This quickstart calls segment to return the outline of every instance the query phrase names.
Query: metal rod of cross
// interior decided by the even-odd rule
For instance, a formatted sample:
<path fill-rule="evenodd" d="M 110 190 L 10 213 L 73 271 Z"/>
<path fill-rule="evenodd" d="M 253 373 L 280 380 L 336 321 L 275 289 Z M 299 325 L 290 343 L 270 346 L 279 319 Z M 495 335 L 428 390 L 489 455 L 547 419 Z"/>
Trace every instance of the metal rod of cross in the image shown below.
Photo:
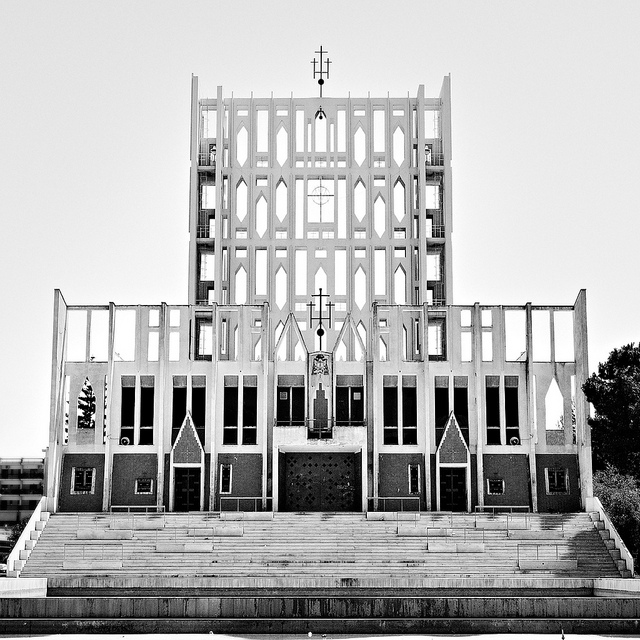
<path fill-rule="evenodd" d="M 329 77 L 329 66 L 331 62 L 327 56 L 327 60 L 323 60 L 323 56 L 329 52 L 323 50 L 322 45 L 319 51 L 314 52 L 320 56 L 319 62 L 315 57 L 312 61 L 313 67 L 313 76 L 314 80 L 319 75 L 318 83 L 320 87 L 320 98 L 322 98 L 322 88 L 325 81 L 324 76 L 328 79 Z M 326 64 L 326 71 L 324 67 Z"/>
<path fill-rule="evenodd" d="M 327 301 L 325 304 L 324 299 L 331 297 L 327 294 L 323 294 L 321 287 L 318 294 L 312 294 L 311 298 L 317 298 L 317 304 L 313 300 L 306 305 L 309 309 L 309 323 L 310 327 L 313 325 L 314 321 L 318 320 L 318 327 L 316 333 L 319 338 L 319 350 L 322 351 L 322 339 L 325 332 L 323 327 L 323 323 L 326 319 L 327 327 L 331 328 L 332 324 L 332 310 L 334 305 L 335 304 Z M 318 310 L 317 314 L 313 314 L 316 307 L 316 305 Z M 323 307 L 326 307 L 326 316 L 323 312 Z"/>

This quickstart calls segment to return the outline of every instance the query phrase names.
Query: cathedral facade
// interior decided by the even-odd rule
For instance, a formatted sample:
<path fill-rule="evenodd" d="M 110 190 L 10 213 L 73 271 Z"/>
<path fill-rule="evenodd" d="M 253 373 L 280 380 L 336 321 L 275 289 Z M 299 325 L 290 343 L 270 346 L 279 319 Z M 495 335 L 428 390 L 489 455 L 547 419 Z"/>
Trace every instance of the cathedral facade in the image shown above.
<path fill-rule="evenodd" d="M 450 87 L 446 76 L 439 97 L 426 99 L 422 85 L 414 98 L 225 98 L 220 87 L 215 98 L 202 99 L 192 78 L 189 294 L 187 305 L 117 306 L 68 305 L 58 290 L 55 295 L 50 442 L 47 469 L 47 492 L 59 511 L 98 511 L 110 509 L 332 511 L 399 510 L 469 511 L 490 508 L 554 511 L 578 511 L 591 495 L 591 457 L 587 404 L 579 386 L 588 377 L 585 292 L 567 306 L 452 305 L 452 235 Z"/>

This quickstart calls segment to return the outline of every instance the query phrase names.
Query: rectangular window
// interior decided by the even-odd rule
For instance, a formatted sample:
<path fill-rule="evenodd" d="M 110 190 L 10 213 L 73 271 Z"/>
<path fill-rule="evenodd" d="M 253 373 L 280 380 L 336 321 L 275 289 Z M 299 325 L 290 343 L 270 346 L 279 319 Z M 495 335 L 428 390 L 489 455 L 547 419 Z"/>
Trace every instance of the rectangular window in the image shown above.
<path fill-rule="evenodd" d="M 174 444 L 186 415 L 187 407 L 187 399 L 186 376 L 173 376 L 173 383 L 172 406 L 172 444 Z"/>
<path fill-rule="evenodd" d="M 238 380 L 237 376 L 224 376 L 224 382 L 223 413 L 223 445 L 238 445 Z"/>
<path fill-rule="evenodd" d="M 394 379 L 397 385 L 397 378 L 394 376 L 385 376 L 383 391 L 383 443 L 386 445 L 395 445 L 399 444 L 398 424 L 398 395 L 397 386 L 390 386 L 385 386 L 392 383 L 386 379 Z"/>
<path fill-rule="evenodd" d="M 257 111 L 257 116 L 256 127 L 257 131 L 256 140 L 257 140 L 256 149 L 258 153 L 263 153 L 268 152 L 268 116 L 269 114 L 267 109 L 259 108 Z"/>
<path fill-rule="evenodd" d="M 402 381 L 402 445 L 417 445 L 417 399 L 416 376 L 403 376 Z"/>
<path fill-rule="evenodd" d="M 255 292 L 257 296 L 262 296 L 267 295 L 268 278 L 267 265 L 267 249 L 256 249 L 255 254 Z"/>
<path fill-rule="evenodd" d="M 436 432 L 436 444 L 439 444 L 444 434 L 450 411 L 449 404 L 449 380 L 448 376 L 435 376 L 434 393 L 435 424 Z"/>
<path fill-rule="evenodd" d="M 243 418 L 242 445 L 253 445 L 257 444 L 257 376 L 244 376 L 243 383 Z"/>
<path fill-rule="evenodd" d="M 505 406 L 506 438 L 506 442 L 511 445 L 520 445 L 519 421 L 518 386 L 518 376 L 505 376 L 504 388 Z"/>
<path fill-rule="evenodd" d="M 429 318 L 428 325 L 428 354 L 430 360 L 443 360 L 446 358 L 445 345 L 445 318 Z"/>
<path fill-rule="evenodd" d="M 499 478 L 492 478 L 487 480 L 487 495 L 503 495 L 505 491 L 505 483 L 503 479 Z"/>
<path fill-rule="evenodd" d="M 487 445 L 501 445 L 500 415 L 500 395 L 499 390 L 500 376 L 486 376 L 485 380 L 486 418 Z"/>
<path fill-rule="evenodd" d="M 95 494 L 95 468 L 79 467 L 74 467 L 72 470 L 72 478 L 71 493 L 72 495 L 81 494 Z"/>
<path fill-rule="evenodd" d="M 564 495 L 569 494 L 568 471 L 567 469 L 552 468 L 545 468 L 546 490 L 547 495 Z"/>
<path fill-rule="evenodd" d="M 120 440 L 120 445 L 134 445 L 135 407 L 135 376 L 121 376 L 121 417 Z"/>
<path fill-rule="evenodd" d="M 149 494 L 153 494 L 153 479 L 149 478 L 137 478 L 135 481 L 135 494 L 139 495 L 142 494 L 148 495 Z"/>
<path fill-rule="evenodd" d="M 220 464 L 220 494 L 231 494 L 232 490 L 232 464 Z"/>
<path fill-rule="evenodd" d="M 428 253 L 426 257 L 426 264 L 427 280 L 432 281 L 439 281 L 441 278 L 441 260 L 440 253 Z"/>
<path fill-rule="evenodd" d="M 138 443 L 141 445 L 152 445 L 154 438 L 154 376 L 141 376 L 140 414 L 140 424 L 139 439 Z"/>
<path fill-rule="evenodd" d="M 212 320 L 208 318 L 196 318 L 197 344 L 197 354 L 196 359 L 203 360 L 211 360 L 213 351 L 213 329 Z"/>
<path fill-rule="evenodd" d="M 336 386 L 336 426 L 358 426 L 364 424 L 364 388 L 361 386 Z"/>
<path fill-rule="evenodd" d="M 305 406 L 306 402 L 305 395 L 304 376 L 300 375 L 280 375 L 277 380 L 276 405 L 276 423 L 283 426 L 290 425 L 300 426 L 305 424 Z"/>
<path fill-rule="evenodd" d="M 206 376 L 202 375 L 194 375 L 192 378 L 192 402 L 191 413 L 195 429 L 201 444 L 204 446 L 205 442 L 206 410 Z"/>
<path fill-rule="evenodd" d="M 200 256 L 200 274 L 199 281 L 214 281 L 215 259 L 215 254 L 211 252 L 202 252 Z"/>

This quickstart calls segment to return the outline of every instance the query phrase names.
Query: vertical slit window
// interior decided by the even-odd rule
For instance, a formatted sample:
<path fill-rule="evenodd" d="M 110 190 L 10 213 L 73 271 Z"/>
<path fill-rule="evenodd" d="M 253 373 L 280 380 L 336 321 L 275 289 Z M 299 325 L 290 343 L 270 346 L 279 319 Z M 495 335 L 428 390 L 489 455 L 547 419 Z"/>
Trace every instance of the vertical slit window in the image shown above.
<path fill-rule="evenodd" d="M 467 444 L 469 443 L 469 428 L 468 405 L 468 378 L 465 376 L 454 376 L 454 415 Z"/>
<path fill-rule="evenodd" d="M 135 376 L 122 376 L 121 383 L 121 418 L 120 441 L 121 445 L 134 445 L 135 415 Z"/>
<path fill-rule="evenodd" d="M 220 494 L 231 494 L 232 490 L 232 464 L 220 464 Z"/>
<path fill-rule="evenodd" d="M 242 445 L 257 445 L 257 376 L 245 376 L 243 383 L 243 418 Z"/>
<path fill-rule="evenodd" d="M 192 408 L 191 413 L 193 421 L 200 442 L 204 447 L 205 441 L 206 403 L 206 376 L 192 376 Z"/>
<path fill-rule="evenodd" d="M 487 442 L 488 445 L 501 445 L 500 415 L 500 399 L 499 388 L 500 380 L 499 376 L 486 376 L 485 398 Z"/>
<path fill-rule="evenodd" d="M 505 376 L 504 390 L 505 398 L 505 411 L 506 433 L 506 440 L 508 444 L 513 445 L 520 444 L 519 419 L 518 386 L 518 376 Z"/>
<path fill-rule="evenodd" d="M 448 376 L 435 376 L 434 395 L 435 426 L 436 430 L 436 444 L 439 444 L 444 434 L 449 414 L 449 380 Z"/>
<path fill-rule="evenodd" d="M 409 491 L 409 495 L 418 495 L 421 493 L 420 486 L 420 466 L 417 464 L 410 464 L 408 467 Z"/>
<path fill-rule="evenodd" d="M 223 445 L 238 445 L 238 395 L 237 376 L 225 376 L 224 381 L 223 414 Z"/>
<path fill-rule="evenodd" d="M 386 445 L 396 445 L 399 443 L 398 430 L 398 399 L 397 386 L 383 386 L 383 443 Z M 385 378 L 394 378 L 394 376 L 385 376 Z M 392 381 L 384 381 L 390 385 Z"/>
<path fill-rule="evenodd" d="M 403 376 L 402 399 L 402 421 L 403 425 L 402 434 L 402 441 L 403 445 L 417 445 L 417 399 L 416 376 Z"/>
<path fill-rule="evenodd" d="M 187 408 L 187 398 L 186 377 L 182 376 L 174 376 L 173 382 L 172 405 L 172 444 L 174 444 L 185 417 Z"/>

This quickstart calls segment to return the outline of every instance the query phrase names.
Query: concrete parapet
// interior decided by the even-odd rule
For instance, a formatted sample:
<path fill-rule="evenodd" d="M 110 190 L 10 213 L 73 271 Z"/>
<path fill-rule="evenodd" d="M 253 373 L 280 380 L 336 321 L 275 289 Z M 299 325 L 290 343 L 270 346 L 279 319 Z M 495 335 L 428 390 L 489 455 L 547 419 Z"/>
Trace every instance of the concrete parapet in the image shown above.
<path fill-rule="evenodd" d="M 273 520 L 273 512 L 264 511 L 266 512 L 245 512 L 244 519 L 250 521 L 268 521 Z"/>
<path fill-rule="evenodd" d="M 506 520 L 476 520 L 476 528 L 480 529 L 491 530 L 506 530 L 509 528 Z"/>
<path fill-rule="evenodd" d="M 85 571 L 92 570 L 105 570 L 109 571 L 122 569 L 123 565 L 122 560 L 63 560 L 63 570 L 70 570 L 74 571 L 79 570 Z"/>
<path fill-rule="evenodd" d="M 0 578 L 0 598 L 21 598 L 46 597 L 47 593 L 47 578 L 24 578 L 18 579 L 9 577 L 7 578 Z"/>
<path fill-rule="evenodd" d="M 228 511 L 230 512 L 220 512 L 220 520 L 233 520 L 231 521 L 243 520 L 245 515 L 244 512 L 234 512 Z"/>
<path fill-rule="evenodd" d="M 597 578 L 593 580 L 593 591 L 595 596 L 604 597 L 614 595 L 618 595 L 640 599 L 640 578 Z"/>
<path fill-rule="evenodd" d="M 150 520 L 134 519 L 134 526 L 135 530 L 161 530 L 165 528 L 165 524 L 163 520 L 159 518 L 154 519 Z"/>
<path fill-rule="evenodd" d="M 396 512 L 396 519 L 399 521 L 416 521 L 420 520 L 420 513 L 414 512 Z"/>
<path fill-rule="evenodd" d="M 561 571 L 576 570 L 578 565 L 577 559 L 568 559 L 562 560 L 558 559 L 548 560 L 537 559 L 531 560 L 525 559 L 521 559 L 518 565 L 521 570 L 556 570 Z"/>
<path fill-rule="evenodd" d="M 437 542 L 428 541 L 428 551 L 436 553 L 483 553 L 485 550 L 485 545 L 482 543 L 459 543 Z"/>
<path fill-rule="evenodd" d="M 114 540 L 133 539 L 133 531 L 129 530 L 114 530 L 92 529 L 79 529 L 75 537 L 80 540 Z"/>
<path fill-rule="evenodd" d="M 188 530 L 188 536 L 197 537 L 213 537 L 214 533 L 214 528 L 192 528 Z"/>
<path fill-rule="evenodd" d="M 156 552 L 163 553 L 211 553 L 213 550 L 213 543 L 157 543 L 155 547 Z"/>
<path fill-rule="evenodd" d="M 563 531 L 557 530 L 517 530 L 513 531 L 509 531 L 508 538 L 516 539 L 529 540 L 533 539 L 538 540 L 544 540 L 563 539 L 564 535 Z"/>
<path fill-rule="evenodd" d="M 243 531 L 242 527 L 238 526 L 218 525 L 213 528 L 214 535 L 221 537 L 243 537 Z"/>
<path fill-rule="evenodd" d="M 428 536 L 428 527 L 424 526 L 398 525 L 397 536 L 408 537 L 424 537 Z"/>

